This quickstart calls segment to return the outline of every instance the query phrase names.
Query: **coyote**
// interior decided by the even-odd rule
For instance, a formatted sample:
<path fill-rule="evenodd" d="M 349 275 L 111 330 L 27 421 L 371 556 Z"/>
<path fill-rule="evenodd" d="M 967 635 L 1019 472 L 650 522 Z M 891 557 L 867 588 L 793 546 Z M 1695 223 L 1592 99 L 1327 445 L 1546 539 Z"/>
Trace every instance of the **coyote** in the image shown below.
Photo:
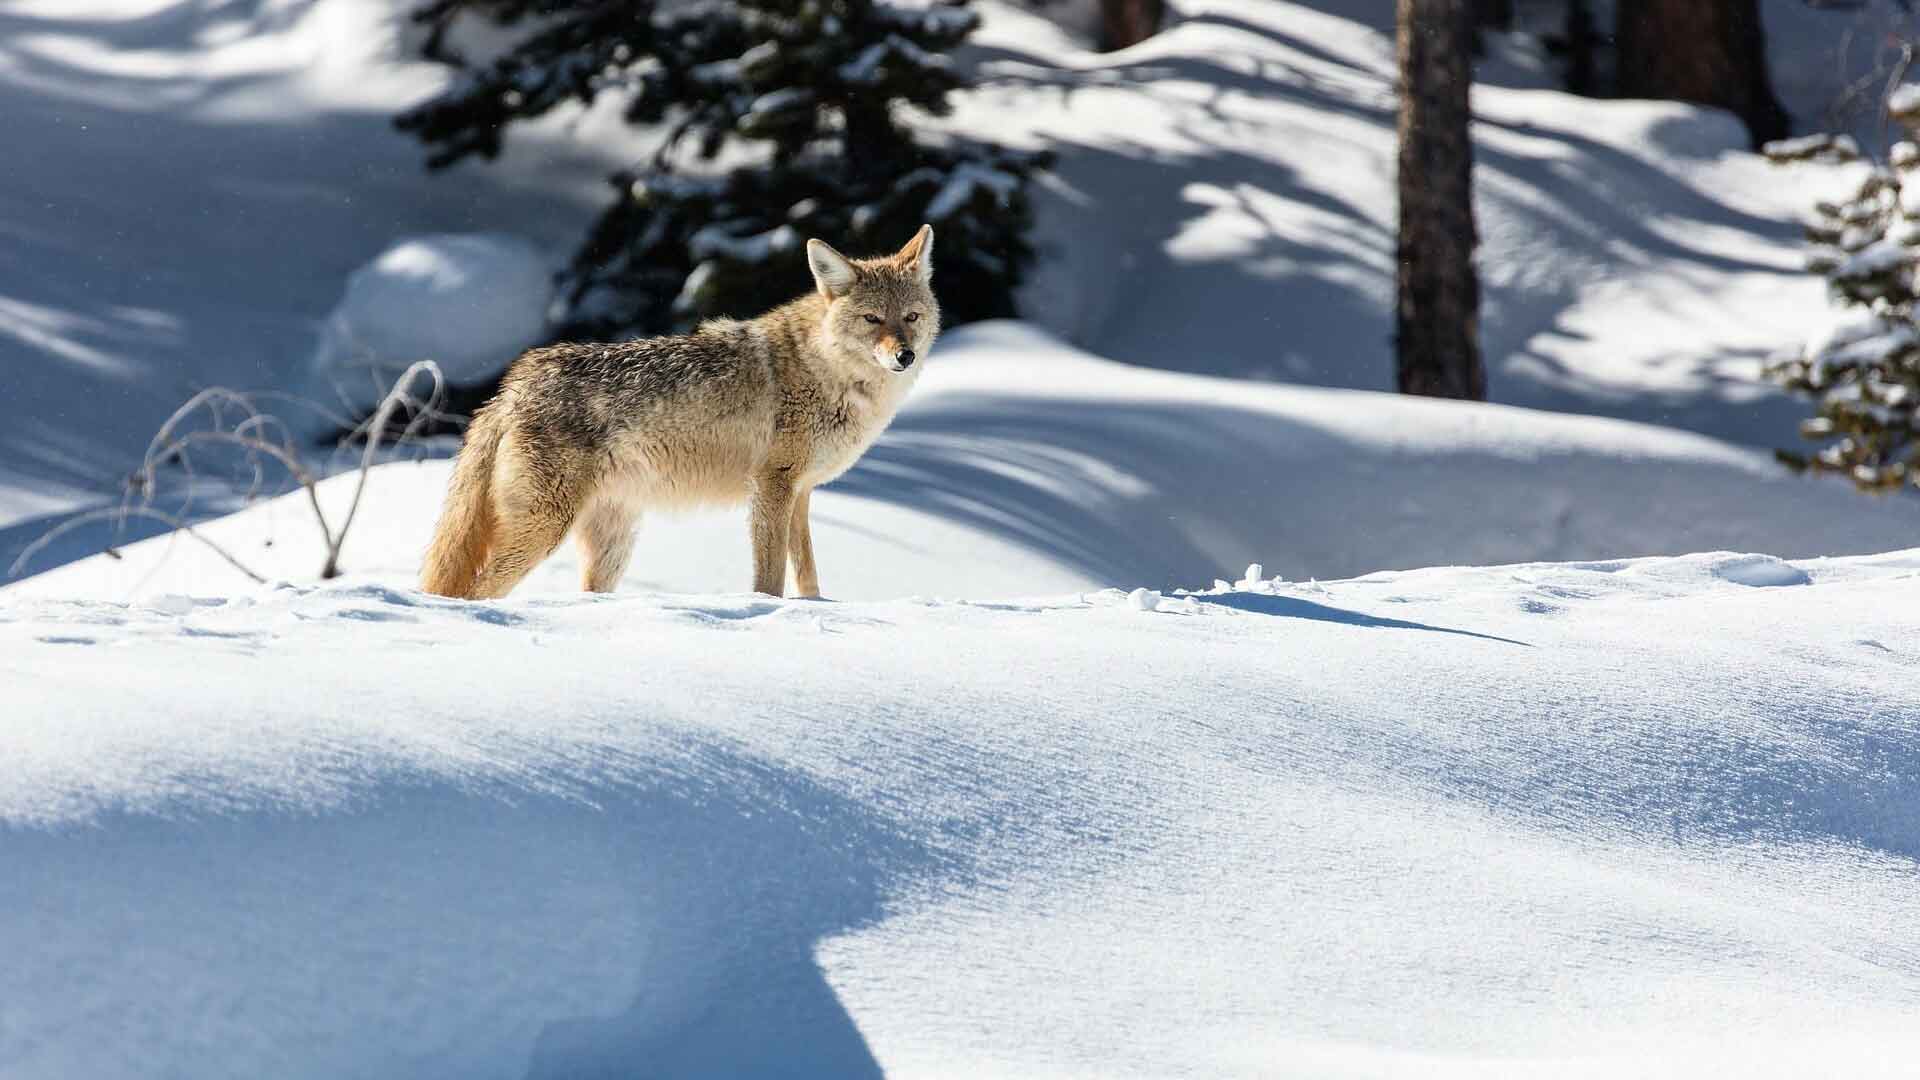
<path fill-rule="evenodd" d="M 886 427 L 915 380 L 939 328 L 939 311 L 931 287 L 933 230 L 925 225 L 897 254 L 873 259 L 851 260 L 816 238 L 806 244 L 815 290 L 754 320 L 710 319 L 688 335 L 612 344 L 564 344 L 530 350 L 511 366 L 495 396 L 472 420 L 422 572 L 423 589 L 450 597 L 503 597 L 572 530 L 582 554 L 584 589 L 611 592 L 625 571 L 640 514 L 647 509 L 749 502 L 755 592 L 782 595 L 790 556 L 799 595 L 820 595 L 808 517 L 811 490 L 845 473 Z"/>

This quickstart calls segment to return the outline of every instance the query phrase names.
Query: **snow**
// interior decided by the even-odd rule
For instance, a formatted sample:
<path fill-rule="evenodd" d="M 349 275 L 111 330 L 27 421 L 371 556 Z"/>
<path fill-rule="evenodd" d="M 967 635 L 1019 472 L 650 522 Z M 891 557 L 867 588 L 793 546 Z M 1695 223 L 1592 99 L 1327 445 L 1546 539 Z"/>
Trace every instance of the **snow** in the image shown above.
<path fill-rule="evenodd" d="M 1173 28 L 1119 54 L 1088 54 L 1041 17 L 994 8 L 975 38 L 974 66 L 987 86 L 955 100 L 954 130 L 987 133 L 1019 147 L 1058 149 L 1060 162 L 1037 203 L 1037 241 L 1044 254 L 1021 303 L 1024 316 L 1098 355 L 1153 367 L 1340 388 L 1391 389 L 1395 206 L 1392 7 L 1190 0 Z M 1759 378 L 1768 357 L 1799 342 L 1827 311 L 1824 283 L 1801 266 L 1799 227 L 1815 200 L 1845 189 L 1854 171 L 1835 165 L 1776 166 L 1747 151 L 1747 134 L 1731 115 L 1674 103 L 1583 99 L 1545 88 L 1541 77 L 1489 64 L 1473 94 L 1483 340 L 1492 398 L 1509 404 L 1659 423 L 1763 448 L 1790 445 L 1804 408 Z"/>
<path fill-rule="evenodd" d="M 1770 556 L 1751 555 L 1723 561 L 1711 568 L 1716 577 L 1738 584 L 1754 587 L 1772 587 L 1811 584 L 1811 579 L 1807 573 L 1782 560 Z"/>
<path fill-rule="evenodd" d="M 1007 597 L 1110 587 L 1174 588 L 1258 571 L 1296 581 L 1423 566 L 1605 558 L 1723 549 L 1760 550 L 1791 557 L 1867 553 L 1899 548 L 1920 534 L 1920 502 L 1863 499 L 1844 484 L 1788 474 L 1766 453 L 1668 429 L 1610 419 L 1150 371 L 1093 357 L 1023 323 L 1001 320 L 949 330 L 894 425 L 854 470 L 813 499 L 824 591 L 837 600 L 923 595 L 996 602 Z M 9 588 L 40 595 L 121 599 L 163 592 L 218 596 L 250 584 L 215 554 L 188 541 L 160 539 L 41 573 Z M 348 570 L 395 582 L 412 581 L 448 471 L 448 461 L 395 462 L 377 470 L 341 560 Z M 628 580 L 639 588 L 701 594 L 744 587 L 749 557 L 745 524 L 739 511 L 648 520 Z M 323 554 L 304 496 L 296 493 L 203 527 L 266 576 L 302 581 L 316 574 Z M 577 587 L 578 565 L 566 546 L 524 588 L 568 593 Z M 320 490 L 331 520 L 341 520 L 355 477 L 338 477 Z M 877 558 L 877 547 L 912 551 L 913 559 Z M 391 525 L 361 535 L 366 520 Z"/>
<path fill-rule="evenodd" d="M 1920 334 L 1910 324 L 1897 324 L 1889 327 L 1886 332 L 1852 339 L 1817 351 L 1810 351 L 1805 355 L 1823 371 L 1834 365 L 1873 365 L 1884 364 L 1899 354 L 1920 347 Z"/>
<path fill-rule="evenodd" d="M 1817 133 L 1808 135 L 1769 141 L 1761 149 L 1768 158 L 1780 162 L 1791 162 L 1803 159 L 1826 160 L 1841 162 L 1853 161 L 1860 157 L 1859 147 L 1851 136 Z M 1895 165 L 1900 164 L 1896 156 Z"/>
<path fill-rule="evenodd" d="M 793 110 L 803 106 L 810 106 L 815 98 L 814 91 L 802 88 L 788 88 L 760 95 L 753 100 L 749 107 L 749 112 L 774 113 Z"/>
<path fill-rule="evenodd" d="M 546 338 L 555 266 L 533 246 L 512 235 L 482 233 L 421 236 L 401 240 L 348 277 L 345 294 L 324 323 L 301 396 L 356 418 L 375 408 L 400 373 L 417 360 L 432 360 L 450 382 L 472 386 L 500 373 L 517 355 Z M 323 424 L 308 434 L 320 437 L 331 429 Z"/>
<path fill-rule="evenodd" d="M 1878 276 L 1908 265 L 1914 257 L 1913 251 L 1892 238 L 1876 242 L 1848 257 L 1832 275 L 1838 279 L 1860 279 Z"/>
<path fill-rule="evenodd" d="M 1019 178 L 1009 173 L 971 162 L 963 162 L 951 171 L 942 187 L 928 203 L 924 214 L 931 221 L 938 222 L 946 220 L 973 200 L 977 192 L 985 190 L 1004 207 L 1019 188 Z"/>
<path fill-rule="evenodd" d="M 539 589 L 497 604 L 441 601 L 376 575 L 146 605 L 0 593 L 0 650 L 10 719 L 0 730 L 0 912 L 1 1070 L 11 1077 L 447 1075 L 580 1077 L 644 1066 L 670 1075 L 1571 1075 L 1901 1076 L 1920 1049 L 1914 806 L 1920 553 L 1793 562 L 1738 554 L 1415 571 L 1172 598 L 1146 614 L 1117 589 L 986 604 L 914 599 L 827 603 L 636 589 L 600 599 Z M 902 545 L 865 541 L 864 558 L 915 565 L 932 592 L 946 569 Z"/>
<path fill-rule="evenodd" d="M 411 588 L 450 468 L 443 455 L 376 465 L 332 583 L 301 491 L 202 524 L 204 536 L 269 580 L 258 586 L 192 539 L 76 531 L 0 600 L 0 1076 L 790 1076 L 1905 1076 L 1920 1046 L 1915 860 L 1920 858 L 1918 503 L 1788 474 L 1770 459 L 1808 410 L 1757 379 L 1765 359 L 1812 336 L 1807 356 L 1911 347 L 1887 322 L 1836 322 L 1795 230 L 1814 202 L 1858 183 L 1860 167 L 1767 165 L 1728 115 L 1671 103 L 1578 100 L 1549 88 L 1544 53 L 1521 34 L 1493 42 L 1474 96 L 1490 406 L 1391 395 L 1392 56 L 1386 5 L 1187 0 L 1165 34 L 1100 56 L 1035 15 L 992 2 L 963 62 L 988 82 L 943 125 L 1061 154 L 1034 198 L 1041 255 L 1016 320 L 950 330 L 893 429 L 812 507 L 827 602 L 748 596 L 744 515 L 650 516 L 621 592 L 583 597 L 566 547 L 505 602 L 451 602 Z M 549 269 L 605 199 L 604 176 L 651 149 L 620 126 L 617 93 L 510 137 L 502 161 L 426 180 L 388 116 L 447 77 L 408 58 L 398 0 L 224 5 L 18 0 L 0 6 L 0 100 L 17 153 L 0 175 L 0 506 L 0 563 L 72 508 L 112 504 L 157 423 L 198 386 L 271 387 L 364 353 L 475 372 L 508 356 L 545 315 Z M 1843 17 L 1773 0 L 1764 7 L 1791 106 L 1856 75 L 1811 28 Z M 704 252 L 751 259 L 796 235 L 701 235 Z M 338 522 L 357 478 L 336 475 L 313 494 Z M 898 15 L 952 33 L 975 14 L 935 6 Z M 985 169 L 940 197 L 1009 194 Z M 712 190 L 713 176 L 648 181 Z"/>
<path fill-rule="evenodd" d="M 1904 117 L 1915 114 L 1920 114 L 1920 85 L 1912 84 L 1905 84 L 1898 87 L 1887 96 L 1886 107 L 1889 114 L 1896 117 Z"/>
<path fill-rule="evenodd" d="M 978 12 L 968 8 L 942 5 L 904 6 L 878 2 L 875 6 L 875 14 L 904 29 L 918 29 L 927 33 L 945 36 L 959 36 L 975 28 L 981 20 Z"/>
<path fill-rule="evenodd" d="M 116 504 L 154 429 L 188 396 L 206 386 L 286 390 L 298 383 L 349 275 L 404 238 L 448 233 L 511 232 L 547 252 L 569 252 L 605 198 L 605 176 L 630 159 L 615 111 L 565 112 L 515 144 L 493 169 L 461 168 L 427 179 L 420 147 L 391 128 L 394 102 L 418 100 L 443 83 L 445 71 L 405 57 L 409 30 L 396 0 L 199 5 L 155 0 L 35 0 L 0 4 L 0 108 L 9 149 L 0 184 L 0 362 L 9 379 L 0 399 L 0 564 L 71 510 Z M 99 550 L 97 542 L 52 553 L 67 559 Z"/>
<path fill-rule="evenodd" d="M 905 37 L 890 33 L 886 38 L 869 46 L 837 69 L 837 74 L 842 82 L 853 85 L 876 85 L 884 79 L 887 64 L 897 59 L 915 67 L 944 70 L 952 66 L 952 58 L 944 54 L 930 53 Z"/>
<path fill-rule="evenodd" d="M 793 250 L 802 245 L 801 235 L 789 225 L 782 225 L 773 229 L 743 237 L 731 234 L 724 225 L 717 224 L 704 227 L 693 234 L 688 243 L 688 251 L 695 260 L 703 261 L 720 256 L 747 263 L 764 263 L 775 255 Z"/>
<path fill-rule="evenodd" d="M 646 157 L 653 144 L 623 128 L 618 93 L 585 110 L 564 109 L 508 139 L 501 161 L 422 179 L 420 147 L 390 129 L 390 109 L 444 85 L 446 71 L 410 58 L 398 0 L 280 3 L 238 11 L 80 1 L 8 5 L 0 29 L 17 46 L 0 67 L 0 98 L 15 145 L 34 147 L 0 177 L 0 215 L 23 224 L 0 263 L 0 355 L 28 373 L 0 403 L 0 561 L 7 562 L 66 511 L 114 504 L 154 429 L 195 388 L 284 389 L 314 352 L 349 275 L 408 237 L 484 231 L 520 236 L 551 257 L 571 249 L 605 200 L 605 175 Z M 956 100 L 953 133 L 1060 150 L 1060 166 L 1034 195 L 1041 258 L 1021 310 L 1057 336 L 1100 355 L 1154 367 L 1344 388 L 1389 388 L 1393 122 L 1389 14 L 1310 4 L 1192 0 L 1165 34 L 1119 54 L 1095 54 L 1038 17 L 988 0 L 977 44 L 961 54 L 987 87 Z M 1584 101 L 1547 89 L 1539 58 L 1519 38 L 1497 43 L 1477 90 L 1485 340 L 1494 397 L 1509 404 L 1654 422 L 1761 448 L 1792 444 L 1804 409 L 1757 378 L 1763 363 L 1825 317 L 1822 284 L 1800 266 L 1794 222 L 1847 175 L 1822 165 L 1777 169 L 1744 152 L 1744 135 L 1726 115 L 1671 103 Z M 1775 67 L 1828 79 L 1831 47 L 1783 30 L 1773 40 L 1808 50 Z M 1766 14 L 1812 28 L 1837 25 L 1832 13 L 1790 13 L 1776 0 Z M 933 7 L 901 17 L 957 24 L 976 15 Z M 90 553 L 77 542 L 49 554 L 62 560 Z M 459 337 L 459 319 L 420 327 Z M 711 188 L 711 176 L 657 181 Z M 221 227 L 199 226 L 217 206 Z"/>

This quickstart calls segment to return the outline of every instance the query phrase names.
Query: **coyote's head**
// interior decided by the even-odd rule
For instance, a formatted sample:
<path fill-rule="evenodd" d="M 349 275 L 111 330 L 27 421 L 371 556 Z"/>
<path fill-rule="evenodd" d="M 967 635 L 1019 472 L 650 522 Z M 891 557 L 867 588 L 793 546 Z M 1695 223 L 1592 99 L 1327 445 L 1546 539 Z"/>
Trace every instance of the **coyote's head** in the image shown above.
<path fill-rule="evenodd" d="M 828 302 L 823 335 L 829 348 L 856 362 L 870 362 L 894 373 L 904 372 L 926 354 L 939 330 L 939 309 L 931 287 L 933 234 L 930 226 L 925 225 L 894 255 L 870 259 L 849 259 L 818 238 L 808 241 L 807 255 L 817 288 Z"/>

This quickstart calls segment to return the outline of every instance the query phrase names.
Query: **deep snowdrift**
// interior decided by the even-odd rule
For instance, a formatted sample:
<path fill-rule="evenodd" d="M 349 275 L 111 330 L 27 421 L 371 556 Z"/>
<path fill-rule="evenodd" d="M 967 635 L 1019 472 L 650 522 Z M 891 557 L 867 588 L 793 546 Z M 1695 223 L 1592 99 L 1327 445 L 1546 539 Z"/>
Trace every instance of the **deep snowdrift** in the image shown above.
<path fill-rule="evenodd" d="M 1734 555 L 1382 574 L 1314 586 L 1256 583 L 1138 611 L 1117 591 L 1021 603 L 831 603 L 651 593 L 451 603 L 386 584 L 281 587 L 133 605 L 0 595 L 0 866 L 0 1072 L 10 1077 L 817 1075 L 1329 1076 L 1906 1075 L 1920 1047 L 1914 860 L 1920 856 L 1919 555 L 1798 563 Z"/>

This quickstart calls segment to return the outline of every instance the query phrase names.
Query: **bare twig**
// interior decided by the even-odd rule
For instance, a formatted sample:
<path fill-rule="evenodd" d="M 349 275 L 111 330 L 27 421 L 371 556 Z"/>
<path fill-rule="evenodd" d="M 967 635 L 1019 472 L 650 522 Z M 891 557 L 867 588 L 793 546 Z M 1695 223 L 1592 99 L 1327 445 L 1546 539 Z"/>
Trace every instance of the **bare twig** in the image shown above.
<path fill-rule="evenodd" d="M 338 576 L 338 556 L 341 545 L 357 513 L 380 441 L 396 411 L 414 400 L 407 392 L 416 375 L 427 374 L 433 386 L 428 401 L 437 402 L 443 394 L 444 384 L 440 368 L 431 361 L 417 361 L 406 369 L 389 391 L 374 414 L 362 427 L 366 440 L 354 493 L 346 515 L 337 533 L 328 537 L 329 553 L 321 572 L 322 579 Z M 400 438 L 412 438 L 425 409 L 415 409 Z"/>
<path fill-rule="evenodd" d="M 248 567 L 223 547 L 179 517 L 146 507 L 105 507 L 77 514 L 44 533 L 25 548 L 9 568 L 9 577 L 18 575 L 31 558 L 61 536 L 84 525 L 103 520 L 121 521 L 130 516 L 157 520 L 205 545 L 231 565 L 257 583 L 264 584 L 267 579 Z"/>
<path fill-rule="evenodd" d="M 326 408 L 279 392 L 250 394 L 213 386 L 194 393 L 165 419 L 150 441 L 137 469 L 127 478 L 119 505 L 77 513 L 37 538 L 10 565 L 9 576 L 18 576 L 30 561 L 56 539 L 84 525 L 107 520 L 122 528 L 134 517 L 158 521 L 203 543 L 256 583 L 267 579 L 189 524 L 199 477 L 194 451 L 211 446 L 240 451 L 248 478 L 242 498 L 251 503 L 267 486 L 266 462 L 276 463 L 304 493 L 326 551 L 320 577 L 338 577 L 341 550 L 358 511 L 381 446 L 417 441 L 426 425 L 453 419 L 438 409 L 446 394 L 442 372 L 431 360 L 411 364 L 390 387 L 373 414 L 341 439 L 340 449 L 361 440 L 356 487 L 344 517 L 336 528 L 317 497 L 321 473 L 303 457 L 292 429 L 279 416 L 261 409 L 261 399 L 274 399 L 332 415 Z M 186 480 L 178 489 L 179 506 L 167 511 L 154 506 L 162 491 L 162 468 L 177 468 Z M 422 375 L 429 381 L 426 396 L 416 396 L 412 388 Z M 403 414 L 407 421 L 394 433 L 395 419 Z M 188 427 L 197 416 L 205 420 L 205 427 Z"/>

